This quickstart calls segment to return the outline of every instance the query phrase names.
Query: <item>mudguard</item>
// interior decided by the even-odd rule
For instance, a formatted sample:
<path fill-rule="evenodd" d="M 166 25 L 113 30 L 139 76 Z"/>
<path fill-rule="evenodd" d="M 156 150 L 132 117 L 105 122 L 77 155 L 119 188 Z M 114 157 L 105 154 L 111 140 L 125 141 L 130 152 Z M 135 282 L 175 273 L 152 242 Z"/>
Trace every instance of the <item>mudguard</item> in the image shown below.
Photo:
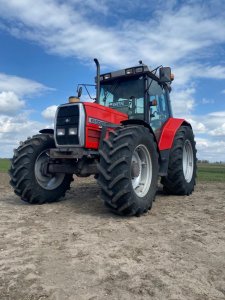
<path fill-rule="evenodd" d="M 54 129 L 43 129 L 39 131 L 39 133 L 48 134 L 54 134 Z"/>
<path fill-rule="evenodd" d="M 167 150 L 171 149 L 171 148 L 173 144 L 174 138 L 177 131 L 180 127 L 180 126 L 184 124 L 191 127 L 191 125 L 184 119 L 173 118 L 169 118 L 163 127 L 161 135 L 159 140 L 158 147 L 160 151 Z"/>

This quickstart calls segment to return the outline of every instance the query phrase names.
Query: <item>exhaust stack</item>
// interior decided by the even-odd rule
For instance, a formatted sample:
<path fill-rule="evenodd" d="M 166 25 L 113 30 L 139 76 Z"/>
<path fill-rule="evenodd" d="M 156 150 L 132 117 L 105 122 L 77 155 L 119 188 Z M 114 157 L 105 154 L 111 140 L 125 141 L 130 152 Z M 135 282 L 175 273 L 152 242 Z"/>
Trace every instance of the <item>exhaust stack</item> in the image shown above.
<path fill-rule="evenodd" d="M 95 58 L 94 61 L 96 65 L 97 70 L 96 77 L 96 102 L 99 103 L 100 93 L 100 66 L 99 62 L 97 58 Z"/>

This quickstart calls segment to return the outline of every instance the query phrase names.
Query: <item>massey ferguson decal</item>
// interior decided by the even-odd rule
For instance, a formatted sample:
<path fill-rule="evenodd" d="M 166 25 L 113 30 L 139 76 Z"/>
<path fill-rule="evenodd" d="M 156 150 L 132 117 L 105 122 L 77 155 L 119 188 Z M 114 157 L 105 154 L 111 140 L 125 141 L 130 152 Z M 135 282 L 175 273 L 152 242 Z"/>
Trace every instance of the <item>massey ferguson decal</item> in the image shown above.
<path fill-rule="evenodd" d="M 106 126 L 110 124 L 110 123 L 94 118 L 90 117 L 88 119 L 89 124 L 90 123 L 95 124 L 101 126 Z"/>

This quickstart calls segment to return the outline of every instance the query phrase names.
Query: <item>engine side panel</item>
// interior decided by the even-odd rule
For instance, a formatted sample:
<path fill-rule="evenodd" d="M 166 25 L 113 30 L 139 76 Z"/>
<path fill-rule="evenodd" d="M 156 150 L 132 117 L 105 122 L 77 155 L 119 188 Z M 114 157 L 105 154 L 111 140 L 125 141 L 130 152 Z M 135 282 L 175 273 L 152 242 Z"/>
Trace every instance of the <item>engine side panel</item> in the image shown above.
<path fill-rule="evenodd" d="M 164 150 L 171 149 L 175 135 L 177 131 L 183 123 L 184 123 L 190 126 L 190 124 L 186 121 L 184 119 L 170 118 L 169 118 L 167 122 L 165 124 L 162 130 L 162 132 L 159 140 L 158 147 L 160 151 Z"/>
<path fill-rule="evenodd" d="M 107 125 L 110 129 L 110 124 L 121 124 L 121 122 L 128 119 L 127 115 L 113 109 L 94 103 L 84 102 L 86 103 L 83 103 L 85 109 L 86 115 L 86 130 L 85 128 L 86 133 L 85 148 L 94 149 L 98 149 L 100 140 L 101 131 L 101 127 L 105 125 Z"/>

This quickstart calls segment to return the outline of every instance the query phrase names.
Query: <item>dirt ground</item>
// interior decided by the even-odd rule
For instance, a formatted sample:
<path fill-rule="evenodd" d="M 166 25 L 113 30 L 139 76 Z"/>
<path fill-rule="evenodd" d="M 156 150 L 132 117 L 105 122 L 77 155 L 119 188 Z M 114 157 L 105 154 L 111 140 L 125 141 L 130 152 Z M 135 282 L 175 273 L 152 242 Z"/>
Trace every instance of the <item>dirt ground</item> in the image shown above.
<path fill-rule="evenodd" d="M 214 299 L 225 299 L 225 184 L 203 183 L 197 185 L 195 193 L 189 197 L 164 196 L 160 190 L 151 212 L 141 217 L 124 218 L 111 214 L 101 202 L 99 195 L 99 189 L 94 179 L 82 179 L 76 178 L 71 190 L 63 201 L 57 203 L 38 206 L 33 206 L 23 203 L 13 192 L 8 184 L 8 176 L 0 173 L 0 300 L 42 300 L 46 299 L 57 300 L 67 300 L 130 299 L 189 299 L 193 300 Z"/>

